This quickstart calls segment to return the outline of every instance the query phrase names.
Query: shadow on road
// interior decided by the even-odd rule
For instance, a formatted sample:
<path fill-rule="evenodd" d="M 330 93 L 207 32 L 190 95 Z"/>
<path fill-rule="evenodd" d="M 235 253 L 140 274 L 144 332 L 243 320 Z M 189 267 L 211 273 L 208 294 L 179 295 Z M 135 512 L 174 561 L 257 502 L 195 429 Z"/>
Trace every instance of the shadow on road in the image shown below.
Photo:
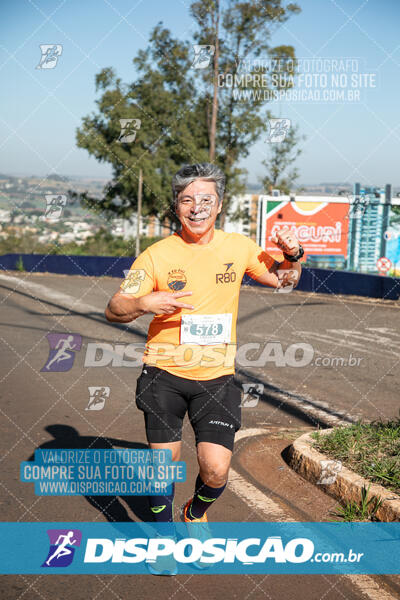
<path fill-rule="evenodd" d="M 36 448 L 45 450 L 68 449 L 111 449 L 114 447 L 136 449 L 143 449 L 148 447 L 140 442 L 132 442 L 113 438 L 81 435 L 75 428 L 68 425 L 60 424 L 53 424 L 45 427 L 45 430 L 52 435 L 54 439 L 46 442 Z M 125 502 L 134 515 L 141 521 L 153 521 L 153 517 L 149 507 L 147 496 L 99 496 L 83 496 L 87 501 L 100 512 L 104 515 L 105 519 L 111 522 L 134 522 L 121 500 Z M 34 461 L 34 453 L 28 459 L 28 461 Z"/>
<path fill-rule="evenodd" d="M 39 301 L 41 304 L 63 310 L 66 314 L 62 316 L 80 316 L 112 328 L 121 330 L 121 329 L 129 331 L 145 339 L 146 334 L 140 329 L 130 326 L 128 329 L 127 324 L 113 323 L 106 320 L 102 311 L 96 312 L 85 312 L 69 308 L 66 307 L 59 303 L 45 299 L 37 298 L 31 294 L 14 289 L 0 283 L 0 288 L 31 300 Z M 53 313 L 45 314 L 39 313 L 36 311 L 32 311 L 25 307 L 19 307 L 20 309 L 29 314 L 40 315 L 44 317 L 53 316 Z"/>

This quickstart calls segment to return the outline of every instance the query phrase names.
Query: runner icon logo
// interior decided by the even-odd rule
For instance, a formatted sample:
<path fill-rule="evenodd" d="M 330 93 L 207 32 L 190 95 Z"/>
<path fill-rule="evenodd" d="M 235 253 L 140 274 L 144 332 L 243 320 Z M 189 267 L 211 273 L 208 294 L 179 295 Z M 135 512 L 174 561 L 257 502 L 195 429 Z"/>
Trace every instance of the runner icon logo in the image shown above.
<path fill-rule="evenodd" d="M 279 287 L 274 289 L 274 293 L 289 293 L 293 290 L 294 286 L 297 282 L 298 278 L 298 274 L 295 270 L 285 269 L 277 269 L 277 275 L 279 282 Z"/>
<path fill-rule="evenodd" d="M 214 54 L 215 50 L 215 45 L 193 45 L 193 48 L 195 55 L 193 62 L 191 66 L 194 69 L 204 69 L 208 67 Z"/>
<path fill-rule="evenodd" d="M 46 336 L 50 345 L 49 354 L 46 363 L 41 370 L 43 372 L 65 372 L 71 369 L 73 365 L 76 351 L 80 351 L 82 343 L 82 338 L 80 334 L 58 333 L 50 333 Z"/>
<path fill-rule="evenodd" d="M 122 293 L 131 294 L 135 294 L 139 292 L 141 285 L 145 278 L 145 273 L 144 269 L 133 269 L 131 270 L 124 270 L 124 274 L 125 278 L 121 286 Z"/>
<path fill-rule="evenodd" d="M 52 69 L 56 67 L 58 60 L 62 53 L 63 46 L 59 44 L 40 44 L 41 56 L 40 61 L 36 68 L 39 69 Z"/>
<path fill-rule="evenodd" d="M 46 194 L 45 197 L 46 201 L 45 218 L 51 221 L 58 221 L 62 215 L 64 208 L 67 203 L 67 196 L 63 194 L 62 195 L 54 194 Z"/>
<path fill-rule="evenodd" d="M 316 483 L 319 485 L 329 485 L 335 482 L 337 478 L 338 474 L 342 470 L 342 465 L 341 461 L 337 460 L 321 460 L 320 463 L 321 467 L 321 471 L 319 479 Z"/>
<path fill-rule="evenodd" d="M 102 410 L 104 407 L 106 399 L 110 397 L 110 388 L 106 386 L 90 386 L 88 387 L 90 398 L 89 396 L 89 401 L 87 406 L 84 410 Z"/>
<path fill-rule="evenodd" d="M 286 118 L 272 118 L 268 120 L 269 130 L 267 141 L 269 143 L 278 143 L 283 142 L 289 131 L 291 126 L 291 120 Z"/>
<path fill-rule="evenodd" d="M 264 384 L 258 383 L 242 383 L 243 393 L 243 398 L 240 406 L 248 408 L 256 407 L 258 403 L 261 396 L 262 396 L 264 389 Z"/>
<path fill-rule="evenodd" d="M 48 537 L 49 535 L 50 546 L 48 554 L 44 562 L 41 566 L 44 567 L 67 567 L 72 563 L 74 556 L 75 548 L 80 546 L 82 538 L 82 531 L 75 529 L 70 530 L 64 529 L 52 529 L 47 531 Z"/>
<path fill-rule="evenodd" d="M 118 138 L 117 142 L 122 143 L 131 143 L 135 141 L 137 133 L 141 126 L 141 119 L 129 118 L 128 119 L 124 118 L 125 119 L 119 119 L 121 130 L 120 134 Z"/>

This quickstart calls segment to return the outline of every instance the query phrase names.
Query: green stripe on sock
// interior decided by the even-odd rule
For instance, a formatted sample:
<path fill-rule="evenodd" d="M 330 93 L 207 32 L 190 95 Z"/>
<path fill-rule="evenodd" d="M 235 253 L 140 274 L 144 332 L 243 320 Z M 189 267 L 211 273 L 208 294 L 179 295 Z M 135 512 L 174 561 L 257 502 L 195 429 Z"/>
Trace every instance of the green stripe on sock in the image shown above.
<path fill-rule="evenodd" d="M 213 502 L 217 499 L 215 498 L 209 498 L 202 496 L 199 494 L 197 494 L 197 497 L 201 500 L 205 502 Z"/>
<path fill-rule="evenodd" d="M 161 506 L 151 507 L 151 511 L 154 513 L 159 513 L 163 511 L 166 507 L 166 505 L 159 505 Z"/>

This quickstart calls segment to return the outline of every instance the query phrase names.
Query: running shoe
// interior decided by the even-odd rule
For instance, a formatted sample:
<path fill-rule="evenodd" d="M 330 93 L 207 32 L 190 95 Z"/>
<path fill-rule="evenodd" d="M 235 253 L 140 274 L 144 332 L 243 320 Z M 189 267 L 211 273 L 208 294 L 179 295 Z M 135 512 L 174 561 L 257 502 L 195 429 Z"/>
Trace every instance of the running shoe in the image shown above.
<path fill-rule="evenodd" d="M 178 569 L 176 561 L 173 555 L 169 554 L 170 555 L 158 556 L 154 562 L 146 562 L 149 572 L 154 575 L 172 576 L 177 575 Z M 165 538 L 171 536 L 159 536 Z M 175 538 L 169 538 L 176 540 Z"/>
<path fill-rule="evenodd" d="M 181 508 L 181 515 L 182 519 L 186 524 L 187 529 L 189 537 L 197 539 L 204 542 L 212 537 L 212 533 L 208 523 L 208 519 L 206 513 L 200 518 L 194 519 L 189 518 L 187 512 L 188 511 L 192 501 L 192 498 Z M 209 563 L 204 563 L 199 561 L 195 561 L 192 565 L 201 570 L 207 569 L 212 565 Z"/>

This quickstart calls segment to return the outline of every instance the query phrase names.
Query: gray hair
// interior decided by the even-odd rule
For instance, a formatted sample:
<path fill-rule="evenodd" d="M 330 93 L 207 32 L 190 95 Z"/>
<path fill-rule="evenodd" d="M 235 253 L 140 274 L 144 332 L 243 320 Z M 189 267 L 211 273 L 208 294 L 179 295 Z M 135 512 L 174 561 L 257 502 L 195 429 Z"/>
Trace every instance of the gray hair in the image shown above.
<path fill-rule="evenodd" d="M 223 198 L 225 187 L 225 175 L 219 167 L 211 163 L 198 163 L 190 165 L 186 164 L 173 176 L 172 183 L 173 201 L 175 206 L 177 200 L 178 194 L 186 188 L 191 183 L 197 179 L 207 180 L 215 182 L 218 199 L 220 203 Z"/>

